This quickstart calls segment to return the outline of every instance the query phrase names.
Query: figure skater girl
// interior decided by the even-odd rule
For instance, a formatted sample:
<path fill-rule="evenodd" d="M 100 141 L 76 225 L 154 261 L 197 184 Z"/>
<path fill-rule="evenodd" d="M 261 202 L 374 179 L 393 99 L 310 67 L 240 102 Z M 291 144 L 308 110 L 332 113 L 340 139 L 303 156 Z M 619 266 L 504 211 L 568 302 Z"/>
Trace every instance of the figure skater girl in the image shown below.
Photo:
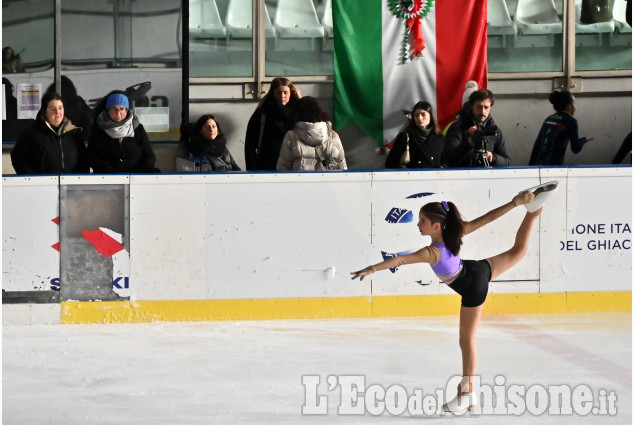
<path fill-rule="evenodd" d="M 443 411 L 461 414 L 468 410 L 473 411 L 477 403 L 477 398 L 473 383 L 477 368 L 476 333 L 490 282 L 519 262 L 527 254 L 532 227 L 542 211 L 542 206 L 550 194 L 554 192 L 558 185 L 556 180 L 521 192 L 509 202 L 472 221 L 464 221 L 454 203 L 445 201 L 428 203 L 421 208 L 417 225 L 421 235 L 431 237 L 432 243 L 416 252 L 401 256 L 395 257 L 352 273 L 352 279 L 363 278 L 377 271 L 414 263 L 429 263 L 440 280 L 462 296 L 459 323 L 459 343 L 462 355 L 462 379 L 458 387 L 458 394 L 456 398 L 443 405 Z M 527 212 L 517 232 L 514 244 L 509 250 L 484 260 L 462 260 L 459 255 L 463 237 L 490 223 L 504 215 L 519 205 L 525 205 Z"/>

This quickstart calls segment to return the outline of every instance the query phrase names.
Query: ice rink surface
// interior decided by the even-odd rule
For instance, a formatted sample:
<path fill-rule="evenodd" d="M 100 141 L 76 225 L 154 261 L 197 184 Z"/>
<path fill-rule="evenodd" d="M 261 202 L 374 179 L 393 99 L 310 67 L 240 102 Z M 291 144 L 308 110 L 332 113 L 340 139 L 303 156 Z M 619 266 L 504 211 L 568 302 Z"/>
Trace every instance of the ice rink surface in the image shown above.
<path fill-rule="evenodd" d="M 167 424 L 376 424 L 447 423 L 512 424 L 630 424 L 632 420 L 632 338 L 631 313 L 597 313 L 593 314 L 484 316 L 478 334 L 480 385 L 491 389 L 493 394 L 502 393 L 507 414 L 482 413 L 464 417 L 440 416 L 422 402 L 432 403 L 450 385 L 455 392 L 456 384 L 449 379 L 461 372 L 461 363 L 458 342 L 458 317 L 304 320 L 86 325 L 16 325 L 3 327 L 2 416 L 4 425 Z M 541 401 L 551 385 L 570 390 L 580 406 L 564 401 L 563 414 L 548 413 Z M 492 398 L 484 392 L 482 403 L 493 407 Z M 359 393 L 350 382 L 362 383 Z M 513 394 L 526 394 L 528 400 L 520 399 Z M 567 405 L 574 411 L 567 415 Z M 363 414 L 353 414 L 361 407 Z"/>

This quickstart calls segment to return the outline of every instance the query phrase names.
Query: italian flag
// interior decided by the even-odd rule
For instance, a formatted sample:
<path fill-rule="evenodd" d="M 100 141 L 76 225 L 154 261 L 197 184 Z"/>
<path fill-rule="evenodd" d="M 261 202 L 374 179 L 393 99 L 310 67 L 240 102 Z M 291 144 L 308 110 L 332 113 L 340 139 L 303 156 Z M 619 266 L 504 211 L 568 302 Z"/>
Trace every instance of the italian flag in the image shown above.
<path fill-rule="evenodd" d="M 433 106 L 440 129 L 454 120 L 461 107 L 461 101 L 467 81 L 475 80 L 481 89 L 487 86 L 487 0 L 333 0 L 334 40 L 334 125 L 339 130 L 352 120 L 381 147 L 393 140 L 404 123 L 404 111 L 410 111 L 413 105 L 421 100 L 426 100 Z"/>

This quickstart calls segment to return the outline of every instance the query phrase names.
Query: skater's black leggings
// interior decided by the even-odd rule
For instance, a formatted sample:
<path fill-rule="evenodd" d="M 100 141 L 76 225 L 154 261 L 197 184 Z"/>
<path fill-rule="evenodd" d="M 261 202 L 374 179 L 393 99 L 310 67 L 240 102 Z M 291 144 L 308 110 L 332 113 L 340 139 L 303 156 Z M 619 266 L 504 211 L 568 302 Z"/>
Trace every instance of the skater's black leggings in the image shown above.
<path fill-rule="evenodd" d="M 487 260 L 463 260 L 463 267 L 459 275 L 449 286 L 453 290 L 462 296 L 461 305 L 465 307 L 476 307 L 482 305 L 485 301 L 488 292 L 489 282 L 491 278 L 491 266 Z"/>

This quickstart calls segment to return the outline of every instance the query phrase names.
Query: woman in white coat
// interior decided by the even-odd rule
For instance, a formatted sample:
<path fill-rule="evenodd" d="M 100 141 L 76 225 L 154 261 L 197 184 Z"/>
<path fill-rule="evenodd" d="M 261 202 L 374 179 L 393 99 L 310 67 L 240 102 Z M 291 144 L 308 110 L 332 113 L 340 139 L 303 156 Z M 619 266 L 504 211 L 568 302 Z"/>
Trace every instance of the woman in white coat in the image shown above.
<path fill-rule="evenodd" d="M 277 170 L 300 170 L 304 171 L 317 170 L 346 170 L 347 168 L 343 146 L 337 133 L 333 130 L 329 115 L 313 97 L 307 96 L 297 101 L 293 119 L 293 128 L 285 134 L 277 164 Z"/>

